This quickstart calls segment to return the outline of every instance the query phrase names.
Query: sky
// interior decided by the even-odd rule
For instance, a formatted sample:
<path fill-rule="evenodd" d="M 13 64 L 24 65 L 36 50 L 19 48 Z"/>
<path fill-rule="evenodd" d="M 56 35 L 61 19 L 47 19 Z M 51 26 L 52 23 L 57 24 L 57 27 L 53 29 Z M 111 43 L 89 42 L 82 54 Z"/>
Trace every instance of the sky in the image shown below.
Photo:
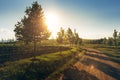
<path fill-rule="evenodd" d="M 52 14 L 53 15 L 49 21 L 53 21 L 48 26 L 49 29 L 52 33 L 51 37 L 54 38 L 55 38 L 58 31 L 59 31 L 60 27 L 62 27 L 66 30 L 69 27 L 74 30 L 75 28 L 77 33 L 78 32 L 80 37 L 86 39 L 95 39 L 107 37 L 111 37 L 114 29 L 115 29 L 120 32 L 120 0 L 37 0 L 40 5 L 42 6 L 45 16 Z M 0 0 L 0 40 L 3 39 L 10 39 L 15 38 L 13 29 L 14 31 L 15 26 L 14 26 L 17 22 L 21 20 L 25 14 L 26 7 L 29 7 L 35 0 Z M 52 17 L 56 17 L 55 19 Z"/>

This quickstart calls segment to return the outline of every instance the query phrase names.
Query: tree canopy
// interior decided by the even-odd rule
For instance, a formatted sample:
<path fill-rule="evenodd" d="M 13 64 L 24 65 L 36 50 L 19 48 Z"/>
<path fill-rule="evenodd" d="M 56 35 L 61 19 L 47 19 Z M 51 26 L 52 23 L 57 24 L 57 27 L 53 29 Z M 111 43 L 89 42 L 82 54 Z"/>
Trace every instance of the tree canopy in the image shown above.
<path fill-rule="evenodd" d="M 47 26 L 45 22 L 45 19 L 43 10 L 41 6 L 42 5 L 39 5 L 37 1 L 35 2 L 33 2 L 32 7 L 27 7 L 25 11 L 25 15 L 21 21 L 16 24 L 15 25 L 15 30 L 14 28 L 15 35 L 17 39 L 18 40 L 22 40 L 27 43 L 28 42 L 30 42 L 36 39 L 39 39 L 40 40 L 49 38 L 50 34 L 50 33 L 47 28 Z"/>

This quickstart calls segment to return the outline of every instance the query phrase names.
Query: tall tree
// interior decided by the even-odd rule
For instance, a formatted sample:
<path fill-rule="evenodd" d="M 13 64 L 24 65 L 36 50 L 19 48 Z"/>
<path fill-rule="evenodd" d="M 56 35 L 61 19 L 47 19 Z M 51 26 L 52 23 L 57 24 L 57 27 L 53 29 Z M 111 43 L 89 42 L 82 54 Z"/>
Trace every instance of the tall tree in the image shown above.
<path fill-rule="evenodd" d="M 73 45 L 75 41 L 74 37 L 75 39 L 74 34 L 70 28 L 68 28 L 67 31 L 66 35 L 68 40 L 71 45 Z"/>
<path fill-rule="evenodd" d="M 115 28 L 113 35 L 114 40 L 114 44 L 117 48 L 117 33 L 118 33 Z"/>
<path fill-rule="evenodd" d="M 75 29 L 74 32 L 74 44 L 78 45 L 82 44 L 82 40 L 79 36 L 79 35 L 76 31 Z"/>
<path fill-rule="evenodd" d="M 56 34 L 58 35 L 57 38 L 57 42 L 62 44 L 65 39 L 65 32 L 63 28 L 61 27 L 59 32 Z"/>
<path fill-rule="evenodd" d="M 32 7 L 27 7 L 26 11 L 25 12 L 26 14 L 22 20 L 16 24 L 15 25 L 15 30 L 14 28 L 15 35 L 17 39 L 18 40 L 22 40 L 27 43 L 32 41 L 36 42 L 34 41 L 38 39 L 40 40 L 49 38 L 50 34 L 47 28 L 47 26 L 45 22 L 44 12 L 43 11 L 41 7 L 41 5 L 39 5 L 37 1 L 35 2 L 33 2 Z"/>
<path fill-rule="evenodd" d="M 25 42 L 25 43 L 32 42 L 34 43 L 34 53 L 36 53 L 36 44 L 37 40 L 41 41 L 41 40 L 49 38 L 50 34 L 47 28 L 47 26 L 45 22 L 44 12 L 43 11 L 41 5 L 39 5 L 37 1 L 35 2 L 33 2 L 32 7 L 27 7 L 26 11 L 25 12 L 26 14 L 22 20 L 15 25 L 15 30 L 14 28 L 15 35 L 17 39 L 17 40 L 21 40 Z M 35 59 L 35 56 L 34 57 Z"/>
<path fill-rule="evenodd" d="M 120 46 L 120 31 L 117 37 L 118 41 L 118 46 Z"/>

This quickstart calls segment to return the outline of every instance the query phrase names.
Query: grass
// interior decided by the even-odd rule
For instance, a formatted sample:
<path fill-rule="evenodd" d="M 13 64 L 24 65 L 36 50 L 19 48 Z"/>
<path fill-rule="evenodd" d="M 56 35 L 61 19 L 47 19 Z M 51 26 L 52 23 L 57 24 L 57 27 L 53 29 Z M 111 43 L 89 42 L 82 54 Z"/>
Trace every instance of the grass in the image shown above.
<path fill-rule="evenodd" d="M 46 80 L 59 80 L 59 79 L 61 75 L 62 73 L 63 75 L 64 70 L 68 68 L 73 65 L 74 65 L 74 63 L 80 59 L 84 54 L 84 53 L 85 52 L 81 51 L 77 54 L 75 55 L 77 56 L 75 56 L 71 59 L 65 64 L 54 72 L 47 77 Z"/>
<path fill-rule="evenodd" d="M 0 68 L 0 80 L 42 80 L 49 76 L 52 73 L 56 70 L 58 69 L 71 60 L 77 51 L 77 48 L 76 50 L 75 48 L 70 50 L 59 52 L 47 54 L 44 54 L 40 56 L 36 56 L 36 59 L 29 58 L 16 61 L 12 62 L 10 62 L 7 64 L 6 65 L 8 66 L 4 66 Z"/>
<path fill-rule="evenodd" d="M 108 56 L 109 56 L 110 59 L 115 62 L 120 63 L 120 47 L 116 48 L 114 47 L 116 46 L 106 46 L 102 44 L 86 44 L 80 48 L 92 48 L 102 51 L 100 52 Z"/>
<path fill-rule="evenodd" d="M 26 58 L 29 58 L 35 55 L 36 56 L 42 55 L 43 54 L 54 53 L 60 51 L 70 50 L 71 48 L 70 47 L 58 46 L 42 46 L 38 45 L 37 48 L 36 53 L 32 52 L 35 50 L 33 50 L 33 46 L 31 45 L 26 45 L 28 46 L 22 45 L 20 45 L 16 44 L 18 45 L 8 44 L 0 44 L 0 66 L 9 61 L 13 61 Z"/>
<path fill-rule="evenodd" d="M 113 48 L 107 47 L 105 48 L 96 48 L 99 50 L 104 54 L 109 56 L 112 60 L 118 63 L 120 63 L 120 49 L 116 48 Z"/>

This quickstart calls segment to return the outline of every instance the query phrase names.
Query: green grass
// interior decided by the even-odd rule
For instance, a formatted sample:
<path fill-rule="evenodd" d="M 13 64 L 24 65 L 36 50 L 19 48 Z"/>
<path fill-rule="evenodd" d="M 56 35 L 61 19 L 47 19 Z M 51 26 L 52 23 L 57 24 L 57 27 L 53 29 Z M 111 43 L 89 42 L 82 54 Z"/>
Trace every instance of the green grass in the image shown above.
<path fill-rule="evenodd" d="M 54 72 L 47 77 L 46 80 L 58 80 L 65 69 L 69 68 L 70 66 L 75 64 L 75 62 L 77 62 L 84 54 L 84 52 L 80 50 L 81 51 L 77 54 L 75 55 L 77 56 L 75 56 L 71 59 L 65 64 Z"/>
<path fill-rule="evenodd" d="M 33 56 L 37 56 L 48 53 L 52 53 L 60 51 L 70 50 L 71 48 L 70 47 L 58 46 L 43 46 L 37 45 L 36 53 L 32 52 L 35 51 L 33 49 L 33 45 L 29 44 L 30 45 L 25 45 L 27 46 L 20 44 L 22 45 L 18 44 L 20 45 L 16 44 L 17 45 L 9 44 L 0 44 L 0 66 L 9 61 L 13 61 L 25 58 L 29 58 Z"/>
<path fill-rule="evenodd" d="M 41 55 L 42 56 L 37 56 L 35 60 L 31 58 L 24 59 L 12 62 L 10 62 L 4 66 L 0 68 L 0 80 L 42 80 L 49 76 L 52 73 L 59 68 L 65 64 L 74 57 L 74 56 L 77 51 L 78 50 L 74 48 L 74 49 L 69 50 L 60 52 L 53 53 Z"/>
<path fill-rule="evenodd" d="M 95 48 L 99 50 L 104 54 L 107 55 L 114 61 L 120 63 L 120 49 L 107 47 L 105 48 Z"/>
<path fill-rule="evenodd" d="M 86 44 L 83 46 L 80 47 L 83 48 L 92 48 L 102 51 L 100 52 L 108 56 L 109 56 L 110 59 L 115 62 L 120 63 L 120 47 L 116 48 L 115 46 L 108 46 L 101 44 Z"/>

